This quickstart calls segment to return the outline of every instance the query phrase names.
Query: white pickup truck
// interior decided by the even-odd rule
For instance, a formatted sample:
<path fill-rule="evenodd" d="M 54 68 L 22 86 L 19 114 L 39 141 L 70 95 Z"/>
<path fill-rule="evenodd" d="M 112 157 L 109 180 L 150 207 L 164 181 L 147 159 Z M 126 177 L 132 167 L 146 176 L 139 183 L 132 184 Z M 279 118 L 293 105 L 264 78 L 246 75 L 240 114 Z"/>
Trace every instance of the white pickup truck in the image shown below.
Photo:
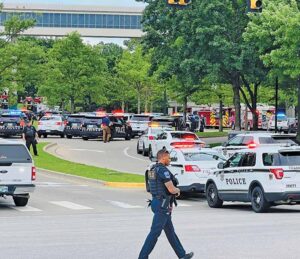
<path fill-rule="evenodd" d="M 24 143 L 15 141 L 8 141 L 0 138 L 0 197 L 12 196 L 16 206 L 26 206 L 28 202 L 29 198 L 29 193 L 34 191 L 35 187 L 34 182 L 36 178 L 36 169 L 34 166 L 32 158 L 29 152 Z"/>

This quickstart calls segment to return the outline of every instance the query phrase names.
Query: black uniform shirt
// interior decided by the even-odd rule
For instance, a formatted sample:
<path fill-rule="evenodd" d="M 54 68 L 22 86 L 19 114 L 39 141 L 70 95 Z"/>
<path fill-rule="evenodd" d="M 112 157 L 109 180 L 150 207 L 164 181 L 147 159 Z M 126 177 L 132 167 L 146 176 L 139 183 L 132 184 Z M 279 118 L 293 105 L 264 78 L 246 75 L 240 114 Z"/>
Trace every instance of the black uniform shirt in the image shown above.
<path fill-rule="evenodd" d="M 36 130 L 34 126 L 25 126 L 23 130 L 23 132 L 25 135 L 25 139 L 35 139 L 36 134 Z"/>

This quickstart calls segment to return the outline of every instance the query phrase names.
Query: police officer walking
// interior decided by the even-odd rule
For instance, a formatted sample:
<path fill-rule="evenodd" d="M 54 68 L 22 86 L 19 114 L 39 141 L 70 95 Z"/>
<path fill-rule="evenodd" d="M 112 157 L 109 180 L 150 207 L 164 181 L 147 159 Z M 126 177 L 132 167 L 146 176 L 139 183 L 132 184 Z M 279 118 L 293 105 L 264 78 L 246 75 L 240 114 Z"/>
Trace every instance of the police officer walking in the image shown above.
<path fill-rule="evenodd" d="M 150 232 L 147 237 L 141 251 L 140 250 L 139 259 L 147 259 L 154 247 L 163 229 L 168 240 L 179 259 L 188 259 L 193 257 L 194 253 L 192 252 L 187 255 L 175 232 L 171 218 L 172 208 L 172 197 L 180 195 L 180 190 L 174 186 L 173 182 L 175 178 L 170 171 L 166 168 L 170 163 L 170 157 L 169 152 L 164 149 L 157 152 L 158 163 L 148 172 L 148 179 L 149 183 L 150 191 L 152 195 L 151 208 L 154 215 L 152 224 Z"/>
<path fill-rule="evenodd" d="M 37 132 L 34 126 L 33 127 L 31 121 L 26 121 L 26 124 L 23 130 L 23 132 L 22 136 L 24 141 L 26 141 L 26 145 L 29 151 L 32 144 L 34 155 L 37 156 L 38 156 L 36 144 L 37 144 L 37 140 L 36 140 L 38 137 Z"/>
<path fill-rule="evenodd" d="M 111 135 L 110 123 L 111 123 L 108 117 L 104 117 L 102 120 L 102 125 L 101 125 L 103 132 L 103 142 L 105 143 L 110 141 Z"/>

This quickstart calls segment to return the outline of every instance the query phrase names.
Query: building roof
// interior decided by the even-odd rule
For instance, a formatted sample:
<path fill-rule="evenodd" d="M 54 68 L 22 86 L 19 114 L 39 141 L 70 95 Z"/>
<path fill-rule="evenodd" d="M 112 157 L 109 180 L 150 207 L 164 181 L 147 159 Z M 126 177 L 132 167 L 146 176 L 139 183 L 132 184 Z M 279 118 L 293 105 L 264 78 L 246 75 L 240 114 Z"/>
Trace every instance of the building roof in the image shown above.
<path fill-rule="evenodd" d="M 88 5 L 79 5 L 49 4 L 36 4 L 14 3 L 4 3 L 3 11 L 20 11 L 24 12 L 28 11 L 41 12 L 49 11 L 54 12 L 72 12 L 72 13 L 76 12 L 81 13 L 79 12 L 98 13 L 114 13 L 112 14 L 120 13 L 125 14 L 123 13 L 141 15 L 145 7 L 130 7 L 104 6 L 94 5 L 96 6 Z"/>

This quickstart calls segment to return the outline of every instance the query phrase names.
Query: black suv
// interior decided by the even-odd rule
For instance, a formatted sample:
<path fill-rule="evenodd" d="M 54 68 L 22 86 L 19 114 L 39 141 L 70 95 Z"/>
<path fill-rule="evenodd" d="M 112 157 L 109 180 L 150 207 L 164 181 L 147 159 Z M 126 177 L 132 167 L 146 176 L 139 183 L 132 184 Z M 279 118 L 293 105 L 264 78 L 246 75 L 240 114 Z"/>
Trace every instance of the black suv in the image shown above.
<path fill-rule="evenodd" d="M 0 118 L 0 135 L 1 135 L 5 137 L 14 136 L 22 136 L 23 129 L 24 123 L 24 119 L 23 115 L 22 115 L 2 114 Z"/>
<path fill-rule="evenodd" d="M 130 125 L 126 122 L 124 121 L 122 117 L 118 117 L 111 115 L 109 118 L 112 124 L 110 127 L 112 132 L 112 139 L 117 138 L 123 138 L 126 140 L 130 140 L 132 137 L 132 129 Z"/>
<path fill-rule="evenodd" d="M 85 116 L 85 115 L 76 114 L 72 114 L 68 116 L 66 120 L 65 133 L 66 137 L 70 139 L 73 137 L 81 137 L 82 133 L 82 126 L 84 122 Z"/>

